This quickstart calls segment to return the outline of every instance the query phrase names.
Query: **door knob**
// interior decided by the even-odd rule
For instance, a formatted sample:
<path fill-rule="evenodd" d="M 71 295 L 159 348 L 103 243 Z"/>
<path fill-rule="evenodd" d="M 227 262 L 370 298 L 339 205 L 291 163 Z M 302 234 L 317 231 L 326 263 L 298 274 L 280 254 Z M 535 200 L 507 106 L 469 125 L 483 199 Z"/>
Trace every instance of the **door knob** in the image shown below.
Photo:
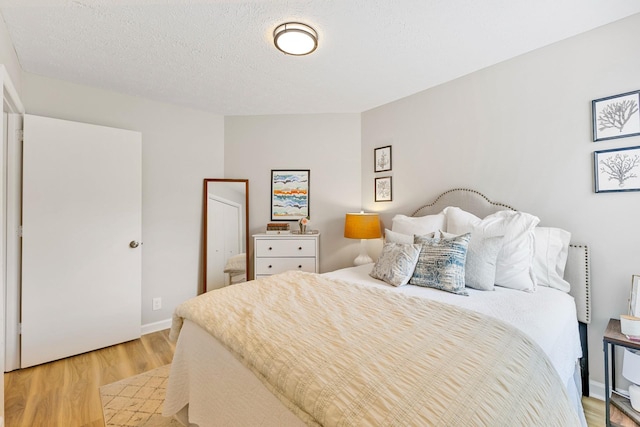
<path fill-rule="evenodd" d="M 139 246 L 139 242 L 135 241 L 131 241 L 129 244 L 130 248 L 137 248 Z"/>

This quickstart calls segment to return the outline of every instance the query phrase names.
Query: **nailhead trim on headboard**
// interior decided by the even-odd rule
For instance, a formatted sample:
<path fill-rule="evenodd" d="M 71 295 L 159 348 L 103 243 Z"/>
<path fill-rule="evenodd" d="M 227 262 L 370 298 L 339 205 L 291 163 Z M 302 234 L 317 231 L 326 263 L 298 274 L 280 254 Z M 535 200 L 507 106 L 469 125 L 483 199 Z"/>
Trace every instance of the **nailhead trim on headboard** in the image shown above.
<path fill-rule="evenodd" d="M 492 201 L 483 194 L 475 190 L 464 188 L 456 188 L 447 191 L 441 194 L 430 204 L 424 205 L 416 210 L 411 216 L 416 216 L 417 213 L 423 209 L 431 207 L 435 205 L 441 198 L 450 193 L 460 191 L 464 191 L 474 193 L 480 196 L 485 199 L 488 203 L 492 205 L 506 208 L 513 211 L 516 211 L 516 209 L 510 206 L 505 204 Z"/>
<path fill-rule="evenodd" d="M 591 318 L 591 314 L 590 310 L 591 306 L 590 295 L 590 270 L 589 253 L 589 249 L 587 245 L 575 244 L 570 244 L 571 247 L 578 248 L 583 248 L 584 250 L 585 285 L 585 290 L 586 308 L 585 313 L 586 319 L 586 323 L 590 323 Z"/>

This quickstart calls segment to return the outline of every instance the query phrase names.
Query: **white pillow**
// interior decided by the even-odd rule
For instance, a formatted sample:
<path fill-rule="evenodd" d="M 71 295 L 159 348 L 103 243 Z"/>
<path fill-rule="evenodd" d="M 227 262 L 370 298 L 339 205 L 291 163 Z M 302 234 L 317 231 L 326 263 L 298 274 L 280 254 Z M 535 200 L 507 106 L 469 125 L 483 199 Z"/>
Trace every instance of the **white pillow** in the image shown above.
<path fill-rule="evenodd" d="M 519 290 L 530 291 L 535 291 L 536 282 L 533 270 L 533 262 L 535 250 L 535 243 L 534 228 L 539 222 L 539 218 L 523 212 L 515 211 L 501 211 L 489 216 L 504 220 L 506 228 L 502 248 L 498 256 L 496 268 L 496 285 Z"/>
<path fill-rule="evenodd" d="M 490 215 L 481 220 L 476 216 L 457 207 L 447 207 L 445 211 L 447 218 L 447 232 L 457 234 L 473 232 L 473 228 L 482 230 L 485 236 L 496 236 L 503 235 L 502 247 L 496 261 L 496 272 L 495 285 L 520 290 L 531 291 L 535 290 L 536 283 L 533 271 L 533 261 L 535 250 L 535 243 L 534 228 L 539 222 L 538 218 L 524 212 L 505 210 Z"/>
<path fill-rule="evenodd" d="M 559 228 L 543 227 L 537 227 L 534 229 L 535 237 L 535 253 L 533 267 L 536 280 L 538 285 L 554 288 L 564 292 L 570 292 L 570 284 L 566 281 L 563 278 L 566 265 L 571 234 L 567 231 Z"/>
<path fill-rule="evenodd" d="M 409 244 L 413 244 L 414 239 L 413 235 L 405 234 L 397 232 L 387 229 L 385 229 L 385 243 L 392 243 Z"/>
<path fill-rule="evenodd" d="M 465 265 L 465 286 L 480 290 L 494 290 L 494 286 L 496 274 L 496 267 L 497 257 L 502 247 L 503 236 L 487 236 L 482 233 L 479 226 L 471 231 L 471 238 L 469 243 Z M 443 238 L 453 238 L 456 234 L 441 232 Z"/>
<path fill-rule="evenodd" d="M 459 235 L 469 232 L 477 225 L 480 223 L 481 219 L 473 214 L 463 210 L 458 207 L 447 207 L 442 211 L 445 213 L 447 226 L 446 231 L 448 233 Z"/>
<path fill-rule="evenodd" d="M 446 229 L 446 218 L 443 212 L 435 215 L 430 215 L 419 217 L 411 217 L 399 214 L 395 215 L 392 220 L 392 231 L 395 232 L 413 236 L 414 235 L 424 235 Z"/>

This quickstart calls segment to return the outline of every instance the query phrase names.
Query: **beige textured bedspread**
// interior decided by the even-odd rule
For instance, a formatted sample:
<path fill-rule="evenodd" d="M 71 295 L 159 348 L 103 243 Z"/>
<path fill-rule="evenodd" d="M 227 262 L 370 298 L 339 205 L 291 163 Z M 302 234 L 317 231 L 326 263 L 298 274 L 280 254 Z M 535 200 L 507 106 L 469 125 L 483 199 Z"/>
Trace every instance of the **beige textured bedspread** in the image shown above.
<path fill-rule="evenodd" d="M 308 425 L 349 426 L 576 426 L 580 423 L 557 373 L 537 344 L 513 327 L 495 319 L 449 305 L 333 280 L 310 273 L 289 272 L 216 290 L 187 301 L 178 307 L 174 314 L 171 336 L 176 340 L 184 318 L 199 324 L 235 354 L 288 407 Z"/>

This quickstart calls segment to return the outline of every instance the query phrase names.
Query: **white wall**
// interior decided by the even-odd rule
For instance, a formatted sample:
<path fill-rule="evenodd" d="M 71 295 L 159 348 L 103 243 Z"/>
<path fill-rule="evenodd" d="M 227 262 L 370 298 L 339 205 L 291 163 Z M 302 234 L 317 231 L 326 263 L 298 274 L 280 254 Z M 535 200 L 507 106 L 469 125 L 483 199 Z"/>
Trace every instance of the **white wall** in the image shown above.
<path fill-rule="evenodd" d="M 640 145 L 640 137 L 593 143 L 591 133 L 591 100 L 607 96 L 640 89 L 638 43 L 640 39 L 640 14 L 538 50 L 456 80 L 364 113 L 362 117 L 362 165 L 372 164 L 374 147 L 393 144 L 393 203 L 373 203 L 373 175 L 371 168 L 363 167 L 362 183 L 363 205 L 371 210 L 383 212 L 388 225 L 393 212 L 409 213 L 443 191 L 455 187 L 466 187 L 478 190 L 493 199 L 540 216 L 542 224 L 561 227 L 573 232 L 573 241 L 589 244 L 591 251 L 593 320 L 589 330 L 591 379 L 603 383 L 602 335 L 609 319 L 626 312 L 631 275 L 640 273 L 640 223 L 638 216 L 640 192 L 594 194 L 592 154 L 594 150 Z"/>
<path fill-rule="evenodd" d="M 28 113 L 32 114 L 133 130 L 142 132 L 142 231 L 143 235 L 142 274 L 142 324 L 147 325 L 168 319 L 177 305 L 196 294 L 201 284 L 203 178 L 223 175 L 224 135 L 224 121 L 222 116 L 168 104 L 156 102 L 25 73 L 23 77 L 23 102 Z M 162 310 L 151 311 L 153 297 L 162 297 Z"/>
<path fill-rule="evenodd" d="M 225 178 L 249 178 L 250 234 L 262 233 L 270 220 L 271 169 L 310 169 L 310 228 L 320 230 L 320 270 L 323 272 L 349 266 L 358 253 L 359 243 L 343 238 L 345 213 L 360 209 L 361 196 L 360 191 L 360 114 L 322 114 L 316 115 L 239 116 L 225 117 Z"/>

